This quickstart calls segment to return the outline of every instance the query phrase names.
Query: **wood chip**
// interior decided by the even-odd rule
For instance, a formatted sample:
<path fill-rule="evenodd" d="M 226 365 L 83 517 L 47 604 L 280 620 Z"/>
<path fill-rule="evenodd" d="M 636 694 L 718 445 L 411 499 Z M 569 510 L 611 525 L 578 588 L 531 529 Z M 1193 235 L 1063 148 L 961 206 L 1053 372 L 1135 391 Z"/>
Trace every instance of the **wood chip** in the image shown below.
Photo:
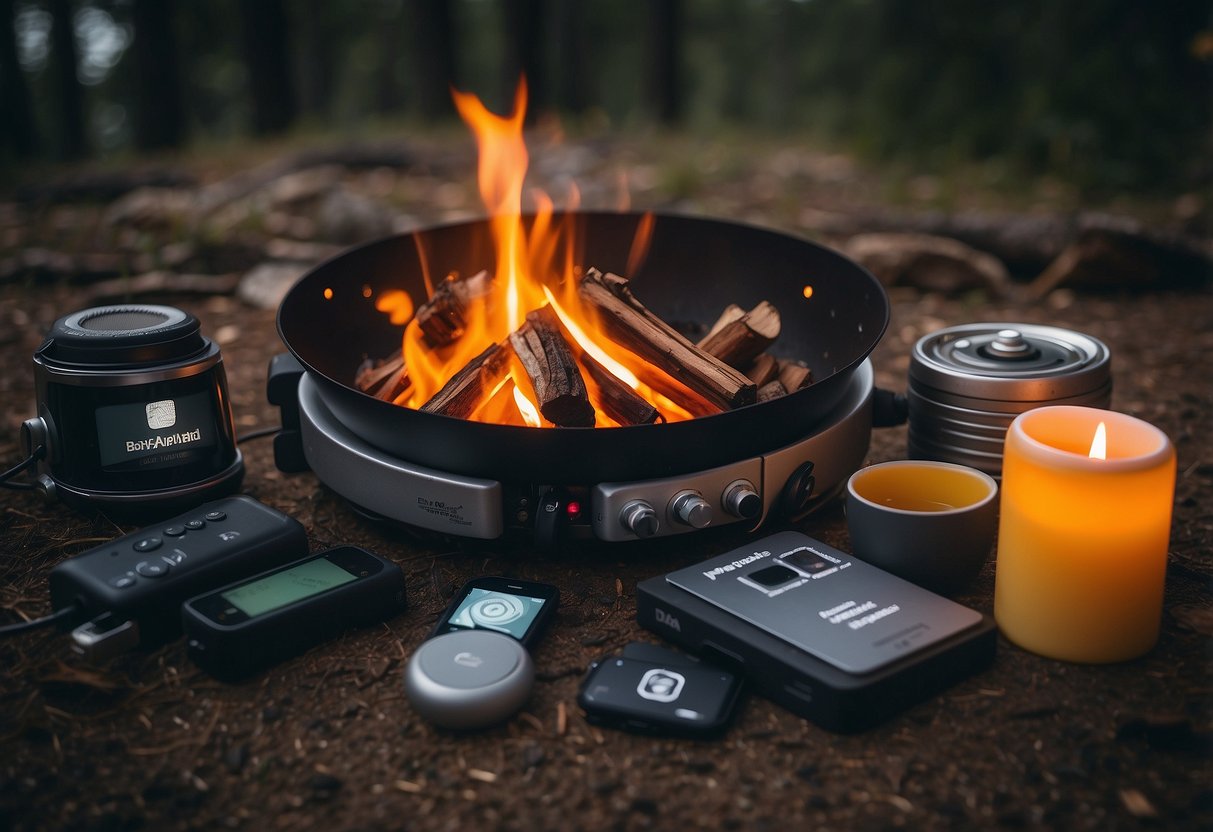
<path fill-rule="evenodd" d="M 1130 788 L 1119 790 L 1119 796 L 1126 809 L 1135 817 L 1144 819 L 1157 817 L 1157 811 L 1148 798 L 1138 789 Z"/>
<path fill-rule="evenodd" d="M 899 795 L 888 795 L 886 799 L 892 806 L 905 813 L 911 813 L 914 809 L 913 804 L 907 799 Z"/>

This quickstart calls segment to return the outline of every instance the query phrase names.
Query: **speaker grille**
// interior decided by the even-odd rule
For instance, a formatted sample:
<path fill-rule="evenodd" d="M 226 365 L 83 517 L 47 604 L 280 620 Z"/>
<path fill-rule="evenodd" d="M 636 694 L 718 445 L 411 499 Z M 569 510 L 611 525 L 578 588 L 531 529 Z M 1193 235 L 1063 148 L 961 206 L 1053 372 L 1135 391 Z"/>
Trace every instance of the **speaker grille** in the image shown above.
<path fill-rule="evenodd" d="M 150 310 L 123 310 L 104 311 L 97 315 L 84 318 L 79 322 L 79 326 L 84 329 L 94 331 L 132 331 L 152 328 L 163 325 L 169 320 L 169 316 Z"/>

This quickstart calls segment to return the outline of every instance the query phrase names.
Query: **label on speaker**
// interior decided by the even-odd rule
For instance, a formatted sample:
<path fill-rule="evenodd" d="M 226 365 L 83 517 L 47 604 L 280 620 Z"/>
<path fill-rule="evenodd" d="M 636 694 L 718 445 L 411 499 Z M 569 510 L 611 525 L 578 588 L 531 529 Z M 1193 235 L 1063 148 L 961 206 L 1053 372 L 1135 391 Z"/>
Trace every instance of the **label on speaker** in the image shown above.
<path fill-rule="evenodd" d="M 185 463 L 193 459 L 197 453 L 214 447 L 217 439 L 210 393 L 204 392 L 159 401 L 101 407 L 96 412 L 99 457 L 105 470 L 166 467 Z"/>

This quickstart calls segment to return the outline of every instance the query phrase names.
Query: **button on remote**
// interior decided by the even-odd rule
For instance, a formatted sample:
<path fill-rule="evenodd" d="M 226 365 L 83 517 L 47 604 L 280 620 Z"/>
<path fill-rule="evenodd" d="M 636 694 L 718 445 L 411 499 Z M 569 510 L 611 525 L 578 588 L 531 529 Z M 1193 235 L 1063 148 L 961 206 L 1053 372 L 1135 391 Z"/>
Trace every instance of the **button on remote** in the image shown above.
<path fill-rule="evenodd" d="M 136 579 L 130 576 L 123 575 L 109 581 L 110 585 L 119 589 L 125 589 L 134 586 L 136 583 Z"/>
<path fill-rule="evenodd" d="M 154 578 L 162 577 L 168 574 L 170 568 L 167 563 L 154 561 L 143 561 L 136 564 L 135 571 L 143 577 Z"/>
<path fill-rule="evenodd" d="M 164 529 L 164 535 L 172 537 L 178 537 L 183 536 L 186 532 L 185 526 L 180 525 L 174 525 Z"/>
<path fill-rule="evenodd" d="M 211 522 L 216 522 L 224 520 L 227 516 L 225 512 L 216 510 L 217 511 L 211 511 L 204 515 L 204 519 Z"/>
<path fill-rule="evenodd" d="M 152 551 L 158 548 L 162 545 L 162 538 L 153 536 L 136 541 L 133 545 L 133 549 L 138 552 L 145 552 Z"/>
<path fill-rule="evenodd" d="M 185 528 L 189 530 L 199 530 L 204 528 L 206 524 L 203 520 L 194 519 L 185 522 Z"/>

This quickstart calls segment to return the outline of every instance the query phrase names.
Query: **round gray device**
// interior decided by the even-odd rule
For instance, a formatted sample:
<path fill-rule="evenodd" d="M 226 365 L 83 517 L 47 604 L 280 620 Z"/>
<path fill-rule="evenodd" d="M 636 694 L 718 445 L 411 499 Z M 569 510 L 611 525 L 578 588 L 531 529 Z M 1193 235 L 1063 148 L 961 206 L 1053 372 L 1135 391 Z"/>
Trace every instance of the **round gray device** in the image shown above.
<path fill-rule="evenodd" d="M 428 720 L 442 727 L 465 730 L 485 727 L 504 720 L 520 709 L 530 696 L 534 677 L 533 663 L 527 650 L 513 637 L 487 630 L 464 630 L 440 635 L 423 643 L 410 658 L 404 676 L 406 694 L 416 711 Z"/>

